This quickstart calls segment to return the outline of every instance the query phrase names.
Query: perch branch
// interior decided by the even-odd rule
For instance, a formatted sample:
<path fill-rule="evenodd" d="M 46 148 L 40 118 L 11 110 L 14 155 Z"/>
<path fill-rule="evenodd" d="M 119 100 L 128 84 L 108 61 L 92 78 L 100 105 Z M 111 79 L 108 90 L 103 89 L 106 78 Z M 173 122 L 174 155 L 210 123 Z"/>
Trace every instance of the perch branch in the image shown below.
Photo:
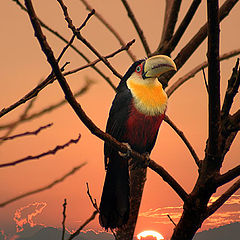
<path fill-rule="evenodd" d="M 58 64 L 50 47 L 47 42 L 46 38 L 43 34 L 32 5 L 31 0 L 25 0 L 26 5 L 28 9 L 29 16 L 32 23 L 35 34 L 41 46 L 43 51 L 47 57 L 47 59 L 52 68 L 63 91 L 67 100 L 79 118 L 90 131 L 94 135 L 103 140 L 109 143 L 118 150 L 124 153 L 129 152 L 129 148 L 125 145 L 119 142 L 110 135 L 100 130 L 92 121 L 86 114 L 81 107 L 81 106 L 75 99 L 62 73 L 59 68 Z M 187 201 L 188 195 L 178 183 L 171 176 L 171 180 L 167 177 L 168 173 L 164 172 L 163 168 L 159 169 L 157 164 L 152 160 L 149 167 L 153 169 L 156 168 L 159 175 L 163 173 L 163 177 L 169 184 L 174 190 L 177 189 L 179 196 L 184 199 L 182 201 Z M 134 151 L 130 152 L 131 157 L 139 161 L 144 162 L 147 158 Z"/>
<path fill-rule="evenodd" d="M 26 193 L 25 193 L 13 198 L 1 203 L 0 202 L 0 207 L 3 207 L 13 202 L 28 196 L 32 195 L 36 193 L 38 193 L 51 188 L 57 184 L 64 181 L 66 178 L 72 175 L 85 165 L 86 165 L 86 163 L 82 163 L 82 164 L 78 166 L 73 168 L 72 170 L 68 172 L 60 178 L 45 186 L 38 189 L 32 190 L 34 191 L 30 191 Z"/>
<path fill-rule="evenodd" d="M 24 158 L 17 160 L 13 162 L 6 163 L 0 164 L 0 168 L 12 166 L 22 163 L 27 161 L 34 160 L 44 157 L 51 154 L 52 155 L 53 155 L 60 150 L 61 150 L 67 147 L 71 144 L 75 143 L 76 144 L 79 140 L 81 136 L 80 133 L 77 139 L 72 139 L 63 145 L 59 145 L 57 146 L 53 149 L 35 156 L 28 156 Z"/>
<path fill-rule="evenodd" d="M 104 26 L 112 33 L 119 42 L 122 47 L 126 45 L 126 44 L 122 38 L 113 27 L 110 23 L 105 20 L 107 19 L 104 19 L 102 15 L 101 15 L 96 11 L 95 10 L 95 15 Z M 85 6 L 88 9 L 86 10 L 92 11 L 93 9 L 90 5 L 86 0 L 80 0 Z M 127 53 L 134 63 L 135 60 L 136 62 L 136 58 L 133 54 L 130 49 L 127 49 Z"/>
<path fill-rule="evenodd" d="M 49 123 L 51 124 L 48 124 L 44 126 L 39 127 L 37 130 L 33 131 L 29 131 L 22 133 L 14 135 L 7 137 L 0 137 L 0 140 L 9 140 L 14 139 L 20 137 L 32 135 L 36 135 L 44 129 L 45 129 L 52 126 L 53 124 L 54 123 Z"/>
<path fill-rule="evenodd" d="M 146 55 L 149 56 L 151 52 L 145 36 L 144 35 L 144 34 L 134 14 L 126 0 L 121 0 L 128 14 L 128 16 L 132 22 L 138 34 L 144 48 Z"/>

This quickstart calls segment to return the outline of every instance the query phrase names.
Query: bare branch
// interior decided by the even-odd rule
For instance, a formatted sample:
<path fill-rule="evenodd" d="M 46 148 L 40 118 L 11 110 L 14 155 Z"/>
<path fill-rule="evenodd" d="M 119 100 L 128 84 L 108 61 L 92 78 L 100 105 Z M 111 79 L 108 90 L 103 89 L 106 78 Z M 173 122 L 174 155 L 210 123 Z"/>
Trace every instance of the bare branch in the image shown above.
<path fill-rule="evenodd" d="M 98 212 L 99 211 L 95 210 L 90 217 L 91 218 L 89 218 L 79 227 L 77 231 L 76 231 L 72 234 L 70 236 L 68 240 L 70 240 L 74 238 L 79 235 L 79 234 L 84 227 L 88 225 L 91 221 L 95 219 L 95 218 L 98 213 Z"/>
<path fill-rule="evenodd" d="M 208 23 L 208 51 L 207 55 L 208 59 L 208 73 L 209 105 L 209 129 L 208 150 L 207 155 L 211 158 L 218 158 L 220 155 L 219 139 L 220 135 L 220 75 L 219 52 L 219 31 L 220 31 L 219 27 L 218 4 L 218 0 L 207 1 Z"/>
<path fill-rule="evenodd" d="M 52 126 L 53 124 L 54 123 L 49 123 L 51 124 L 48 124 L 44 126 L 39 127 L 37 130 L 33 131 L 29 131 L 19 134 L 14 135 L 7 137 L 0 137 L 0 140 L 9 140 L 20 137 L 32 135 L 36 135 L 41 131 L 44 129 L 45 129 Z"/>
<path fill-rule="evenodd" d="M 65 227 L 66 213 L 66 209 L 67 203 L 66 199 L 64 199 L 63 208 L 63 219 L 62 224 L 63 228 L 62 233 L 62 240 L 64 240 L 65 231 Z"/>
<path fill-rule="evenodd" d="M 209 95 L 209 90 L 207 81 L 205 73 L 204 68 L 202 68 L 203 76 L 206 89 Z"/>
<path fill-rule="evenodd" d="M 134 15 L 134 14 L 126 0 L 121 0 L 127 12 L 129 17 L 133 24 L 138 34 L 143 46 L 147 56 L 149 56 L 151 52 L 148 44 L 145 37 L 143 32 L 139 24 Z"/>
<path fill-rule="evenodd" d="M 176 224 L 173 220 L 169 214 L 167 214 L 167 216 L 171 222 L 172 222 L 175 227 L 176 227 Z"/>
<path fill-rule="evenodd" d="M 29 92 L 22 98 L 10 106 L 1 110 L 0 113 L 0 118 L 9 112 L 13 110 L 24 103 L 36 96 L 37 96 L 39 92 L 47 86 L 52 83 L 56 80 L 55 76 L 51 73 L 48 77 L 33 89 Z M 71 74 L 76 73 L 88 67 L 92 67 L 96 64 L 101 61 L 100 59 L 96 59 L 96 60 L 78 68 L 74 69 L 70 71 L 65 72 L 63 75 L 66 76 Z M 135 41 L 134 38 L 133 40 L 129 42 L 124 46 L 110 54 L 107 55 L 103 58 L 111 58 L 113 57 L 117 54 L 123 51 L 128 50 Z M 105 79 L 114 90 L 116 90 L 116 88 L 110 80 L 109 78 L 105 77 Z M 3 129 L 0 125 L 0 130 Z M 63 66 L 62 69 L 63 71 Z"/>
<path fill-rule="evenodd" d="M 162 177 L 165 182 L 167 182 L 178 195 L 182 200 L 184 203 L 188 203 L 189 199 L 189 197 L 187 193 L 185 191 L 173 177 L 162 167 L 152 160 L 150 158 L 148 167 L 157 173 Z"/>
<path fill-rule="evenodd" d="M 67 8 L 63 2 L 62 0 L 57 0 L 59 3 L 61 7 L 65 17 L 66 22 L 67 20 L 68 26 L 72 31 L 75 36 L 91 50 L 107 67 L 111 70 L 114 75 L 121 79 L 122 78 L 121 74 L 118 73 L 114 67 L 112 67 L 112 66 L 107 59 L 102 56 L 89 42 L 83 37 L 78 29 L 73 25 L 72 20 L 69 15 L 68 12 Z"/>
<path fill-rule="evenodd" d="M 187 147 L 195 161 L 195 162 L 199 168 L 201 164 L 201 162 L 198 157 L 195 151 L 188 140 L 185 136 L 183 132 L 179 129 L 177 127 L 171 120 L 167 115 L 165 115 L 164 120 L 166 122 L 171 126 L 183 141 Z"/>
<path fill-rule="evenodd" d="M 103 23 L 103 24 L 115 37 L 119 42 L 121 46 L 125 46 L 126 44 L 119 34 L 117 32 L 110 23 L 105 20 L 97 11 L 95 11 L 95 15 L 99 20 L 99 21 Z M 86 0 L 80 0 L 85 6 L 88 9 L 86 10 L 92 11 L 93 9 L 90 5 Z M 136 61 L 136 57 L 133 54 L 130 49 L 127 49 L 127 52 L 130 57 L 133 60 L 131 61 Z"/>
<path fill-rule="evenodd" d="M 47 30 L 64 42 L 68 44 L 68 40 L 65 38 L 60 34 L 48 26 L 42 21 L 38 18 L 40 25 Z M 93 65 L 92 68 L 104 79 L 111 85 L 109 86 L 114 86 L 111 82 L 109 78 L 98 68 Z M 70 47 L 77 53 L 88 63 L 92 62 L 81 52 L 73 45 L 71 43 Z M 11 0 L 15 2 L 16 2 L 19 7 L 26 12 L 27 12 L 27 9 L 19 2 L 21 1 L 15 0 Z M 74 36 L 73 38 L 75 38 Z"/>
<path fill-rule="evenodd" d="M 240 187 L 240 179 L 234 183 L 227 191 L 223 194 L 213 203 L 208 207 L 205 218 L 209 217 L 211 215 L 215 212 L 230 198 Z"/>
<path fill-rule="evenodd" d="M 30 191 L 26 193 L 25 193 L 13 198 L 1 203 L 0 202 L 0 207 L 3 207 L 13 202 L 28 196 L 32 195 L 36 193 L 38 193 L 51 188 L 57 184 L 64 181 L 66 178 L 74 174 L 81 168 L 85 165 L 86 165 L 86 162 L 78 166 L 73 168 L 72 170 L 68 172 L 60 178 L 45 186 L 38 189 L 32 190 L 34 191 Z"/>
<path fill-rule="evenodd" d="M 67 147 L 71 144 L 75 143 L 76 144 L 79 140 L 81 136 L 80 133 L 77 139 L 72 139 L 63 145 L 59 145 L 57 146 L 53 149 L 35 156 L 28 156 L 24 158 L 17 160 L 13 162 L 6 163 L 0 164 L 0 168 L 12 166 L 22 163 L 27 161 L 34 160 L 44 157 L 51 154 L 52 155 L 61 150 Z"/>
<path fill-rule="evenodd" d="M 190 57 L 201 44 L 205 39 L 207 36 L 207 24 L 206 22 L 194 36 L 185 46 L 178 54 L 174 61 L 176 64 L 178 70 L 183 66 Z M 238 1 L 239 0 L 226 0 L 219 10 L 219 20 L 221 21 L 227 16 Z M 165 88 L 168 84 L 168 82 L 172 77 L 175 73 L 176 72 L 168 72 L 170 73 L 163 74 L 159 79 L 162 83 Z"/>
<path fill-rule="evenodd" d="M 240 176 L 240 165 L 239 165 L 234 168 L 223 174 L 217 177 L 216 182 L 218 186 L 221 186 L 233 180 L 237 177 Z"/>
<path fill-rule="evenodd" d="M 189 25 L 199 6 L 201 2 L 201 0 L 193 0 L 191 5 L 181 23 L 175 33 L 172 37 L 168 42 L 165 42 L 164 47 L 163 45 L 161 50 L 160 48 L 156 50 L 156 53 L 166 54 L 169 55 L 175 48 L 179 42 L 185 31 Z"/>
<path fill-rule="evenodd" d="M 81 106 L 75 99 L 61 71 L 60 70 L 52 51 L 46 40 L 46 38 L 43 34 L 39 24 L 31 2 L 31 0 L 25 0 L 26 6 L 27 6 L 29 15 L 35 32 L 35 36 L 36 36 L 41 46 L 43 51 L 47 57 L 47 59 L 53 70 L 62 89 L 65 94 L 66 99 L 69 103 L 77 115 L 84 124 L 91 132 L 92 134 L 105 141 L 111 144 L 115 148 L 120 151 L 124 153 L 129 152 L 129 148 L 125 145 L 119 142 L 110 135 L 100 130 L 92 121 L 86 114 L 81 107 Z M 162 168 L 153 161 L 151 160 L 149 167 L 156 170 L 164 179 L 166 181 L 173 187 L 184 201 L 187 200 L 187 194 L 175 180 Z M 134 151 L 130 152 L 131 157 L 144 163 L 147 158 Z"/>
<path fill-rule="evenodd" d="M 226 118 L 229 114 L 234 98 L 238 92 L 238 90 L 240 83 L 240 78 L 239 61 L 239 57 L 238 59 L 234 68 L 233 67 L 232 75 L 228 82 L 228 86 L 226 91 L 222 108 L 221 115 L 222 118 Z"/>
<path fill-rule="evenodd" d="M 161 40 L 160 44 L 158 48 L 157 52 L 160 52 L 160 49 L 164 47 L 164 46 L 172 37 L 175 27 L 177 21 L 180 8 L 182 1 L 183 0 L 172 0 L 170 1 L 166 1 L 165 15 L 164 20 L 164 25 Z"/>
<path fill-rule="evenodd" d="M 166 92 L 167 92 L 168 97 L 170 97 L 174 91 L 175 91 L 184 83 L 195 76 L 196 74 L 204 68 L 208 67 L 208 63 L 209 62 L 205 61 L 204 62 L 200 64 L 194 68 L 182 77 L 180 78 L 168 88 Z M 239 54 L 240 53 L 240 49 L 235 49 L 237 50 L 233 50 L 224 54 L 219 57 L 219 61 L 223 61 L 233 57 Z"/>
<path fill-rule="evenodd" d="M 100 212 L 98 207 L 97 204 L 96 199 L 93 200 L 92 196 L 91 196 L 88 183 L 86 183 L 87 189 L 87 193 L 94 208 L 99 212 Z"/>

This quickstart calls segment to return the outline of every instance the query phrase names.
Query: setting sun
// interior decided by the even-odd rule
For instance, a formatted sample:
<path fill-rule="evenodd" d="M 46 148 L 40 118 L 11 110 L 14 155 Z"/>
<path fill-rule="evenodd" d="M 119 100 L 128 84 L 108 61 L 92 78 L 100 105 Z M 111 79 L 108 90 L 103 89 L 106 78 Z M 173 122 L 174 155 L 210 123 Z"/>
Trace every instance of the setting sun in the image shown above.
<path fill-rule="evenodd" d="M 153 236 L 154 237 L 158 240 L 164 239 L 164 237 L 159 233 L 155 231 L 149 230 L 145 230 L 147 231 L 144 231 L 138 234 L 137 237 L 139 240 L 140 240 L 145 237 L 149 236 Z"/>

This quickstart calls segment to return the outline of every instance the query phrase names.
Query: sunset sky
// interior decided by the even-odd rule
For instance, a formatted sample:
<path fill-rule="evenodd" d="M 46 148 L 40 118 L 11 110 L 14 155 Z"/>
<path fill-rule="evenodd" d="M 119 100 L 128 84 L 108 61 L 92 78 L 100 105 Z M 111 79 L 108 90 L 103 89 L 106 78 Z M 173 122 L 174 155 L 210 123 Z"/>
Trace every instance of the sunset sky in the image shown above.
<path fill-rule="evenodd" d="M 66 225 L 68 230 L 75 230 L 91 215 L 94 209 L 86 192 L 86 182 L 88 182 L 92 196 L 99 202 L 105 175 L 103 156 L 103 142 L 91 134 L 80 121 L 68 104 L 33 120 L 19 124 L 10 135 L 34 130 L 49 123 L 54 123 L 51 127 L 43 130 L 36 136 L 28 136 L 4 142 L 0 147 L 0 163 L 11 162 L 30 155 L 36 155 L 54 148 L 82 135 L 80 141 L 50 156 L 0 169 L 0 203 L 26 192 L 45 186 L 56 180 L 81 163 L 88 162 L 84 167 L 61 183 L 48 190 L 30 196 L 0 208 L 0 230 L 7 234 L 15 234 L 17 230 L 21 231 L 26 225 L 30 226 L 39 225 L 55 227 L 61 227 L 62 217 L 62 205 L 65 198 L 67 199 L 67 214 Z M 23 11 L 11 0 L 1 0 L 1 52 L 0 109 L 7 107 L 21 98 L 50 74 L 51 69 L 35 37 L 27 14 Z M 169 100 L 167 114 L 184 133 L 196 151 L 201 160 L 204 156 L 204 151 L 208 133 L 207 122 L 207 93 L 201 71 L 176 91 Z M 174 226 L 167 217 L 168 213 L 176 223 L 182 213 L 182 201 L 172 189 L 155 173 L 149 169 L 135 235 L 145 230 L 153 230 L 162 234 L 166 240 L 170 237 Z M 197 178 L 197 167 L 187 148 L 176 133 L 167 124 L 163 122 L 151 158 L 161 165 L 180 183 L 187 192 L 191 191 Z M 66 78 L 74 92 L 81 88 L 90 79 L 93 83 L 87 92 L 77 99 L 87 114 L 100 129 L 104 130 L 112 100 L 115 94 L 111 87 L 91 67 Z M 136 38 L 131 50 L 137 58 L 144 58 L 145 54 L 138 36 L 127 15 L 121 1 L 98 0 L 89 0 L 90 5 L 114 26 L 126 43 Z M 152 51 L 156 49 L 160 41 L 165 5 L 165 0 L 132 0 L 130 4 L 145 34 Z M 120 48 L 119 41 L 93 16 L 87 24 L 82 33 L 102 55 L 107 55 Z M 69 40 L 72 35 L 66 24 L 60 8 L 56 0 L 32 1 L 39 18 Z M 238 3 L 221 25 L 220 54 L 239 48 L 239 20 L 240 4 Z M 203 224 L 201 230 L 211 228 L 240 220 L 240 192 L 238 191 L 226 204 Z M 56 82 L 43 89 L 28 113 L 28 116 L 62 100 L 64 95 Z M 203 1 L 187 32 L 172 55 L 173 59 L 191 38 L 206 21 L 206 5 Z M 205 41 L 184 66 L 170 81 L 170 85 L 206 59 L 207 45 Z M 74 24 L 79 27 L 89 13 L 80 0 L 65 0 Z M 240 148 L 240 137 L 238 134 L 223 165 L 222 173 L 239 164 Z M 222 99 L 229 78 L 237 57 L 221 62 L 221 85 Z M 132 62 L 125 51 L 109 60 L 119 73 L 124 74 Z M 61 61 L 61 66 L 68 60 L 67 71 L 87 64 L 77 53 L 69 49 Z M 2 130 L 2 126 L 17 120 L 28 104 L 24 104 L 0 119 L 0 137 L 8 130 Z M 48 41 L 57 56 L 66 44 L 44 29 Z M 93 61 L 97 58 L 82 44 L 75 39 L 75 46 Z M 117 85 L 119 80 L 100 62 L 97 66 Z M 191 1 L 183 1 L 177 26 L 185 14 Z M 102 231 L 97 218 L 84 230 Z M 240 107 L 240 94 L 235 99 L 232 114 Z M 218 197 L 230 184 L 217 190 L 214 197 Z"/>

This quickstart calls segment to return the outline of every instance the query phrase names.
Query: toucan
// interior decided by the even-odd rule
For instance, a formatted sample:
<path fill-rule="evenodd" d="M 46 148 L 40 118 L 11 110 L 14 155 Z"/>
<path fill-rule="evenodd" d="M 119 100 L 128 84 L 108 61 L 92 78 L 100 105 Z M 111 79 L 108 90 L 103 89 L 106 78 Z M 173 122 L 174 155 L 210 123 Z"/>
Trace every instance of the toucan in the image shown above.
<path fill-rule="evenodd" d="M 136 151 L 141 154 L 150 154 L 155 144 L 159 128 L 164 117 L 167 106 L 167 95 L 158 79 L 159 76 L 166 72 L 177 70 L 175 63 L 170 57 L 163 55 L 157 55 L 134 62 L 122 78 L 117 88 L 115 97 L 110 110 L 106 128 L 106 132 L 108 133 L 120 142 L 127 144 L 131 149 Z M 114 148 L 108 143 L 104 143 L 104 155 L 106 174 L 101 200 L 99 208 L 100 212 L 99 219 L 100 225 L 106 229 L 111 228 L 111 229 L 118 228 L 127 223 L 129 216 L 130 200 L 129 174 L 128 161 L 130 160 Z"/>

